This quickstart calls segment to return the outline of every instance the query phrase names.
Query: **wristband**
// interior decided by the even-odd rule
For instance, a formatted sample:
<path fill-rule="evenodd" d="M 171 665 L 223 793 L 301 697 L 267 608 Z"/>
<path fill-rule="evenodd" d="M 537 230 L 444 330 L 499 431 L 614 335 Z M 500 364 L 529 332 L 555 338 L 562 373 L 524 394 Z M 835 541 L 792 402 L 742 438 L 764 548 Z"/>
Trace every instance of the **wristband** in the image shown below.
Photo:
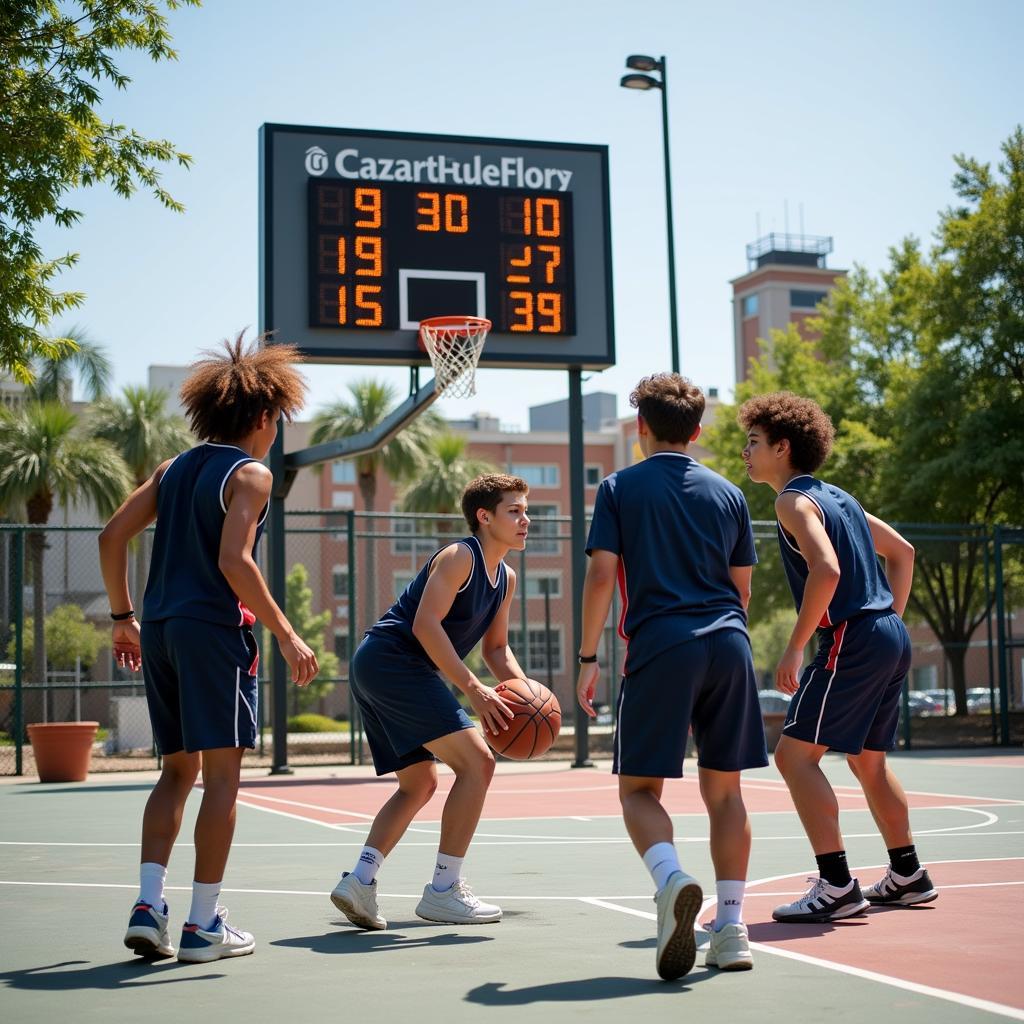
<path fill-rule="evenodd" d="M 596 653 L 590 656 L 578 655 L 578 664 L 590 664 L 597 663 L 598 657 Z"/>
<path fill-rule="evenodd" d="M 114 621 L 123 621 L 135 618 L 135 614 L 133 609 L 129 609 L 127 612 L 121 613 L 111 613 L 110 618 Z"/>

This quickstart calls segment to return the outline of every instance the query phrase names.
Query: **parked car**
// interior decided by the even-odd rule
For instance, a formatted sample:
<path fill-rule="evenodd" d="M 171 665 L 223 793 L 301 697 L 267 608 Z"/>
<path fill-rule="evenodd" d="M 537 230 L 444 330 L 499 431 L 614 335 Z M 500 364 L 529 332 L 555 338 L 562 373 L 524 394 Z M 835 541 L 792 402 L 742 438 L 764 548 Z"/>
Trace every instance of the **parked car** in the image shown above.
<path fill-rule="evenodd" d="M 953 689 L 928 689 L 921 691 L 911 691 L 918 693 L 923 694 L 939 705 L 943 712 L 939 713 L 954 714 L 956 706 L 955 701 L 955 695 Z"/>
<path fill-rule="evenodd" d="M 929 694 L 942 691 L 910 691 L 908 695 L 909 712 L 912 717 L 936 715 L 946 715 L 946 708 L 942 701 Z"/>
<path fill-rule="evenodd" d="M 992 709 L 991 699 L 992 695 L 988 687 L 971 687 L 966 690 L 968 713 L 990 713 Z M 998 713 L 1000 695 L 998 689 L 994 692 L 996 710 Z"/>
<path fill-rule="evenodd" d="M 760 704 L 762 714 L 769 713 L 787 713 L 791 698 L 791 696 L 776 690 L 766 689 L 758 690 L 758 697 Z"/>

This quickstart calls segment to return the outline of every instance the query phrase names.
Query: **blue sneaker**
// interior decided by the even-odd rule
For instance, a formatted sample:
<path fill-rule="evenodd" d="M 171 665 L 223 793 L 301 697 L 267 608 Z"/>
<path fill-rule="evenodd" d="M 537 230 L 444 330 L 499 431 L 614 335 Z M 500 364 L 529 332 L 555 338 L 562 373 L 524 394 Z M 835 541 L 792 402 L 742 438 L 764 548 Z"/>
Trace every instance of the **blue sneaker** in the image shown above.
<path fill-rule="evenodd" d="M 174 956 L 175 950 L 170 940 L 168 926 L 168 908 L 164 903 L 163 914 L 147 903 L 140 900 L 133 906 L 127 930 L 124 937 L 124 945 L 140 956 L 158 958 Z"/>
<path fill-rule="evenodd" d="M 220 959 L 250 954 L 254 951 L 255 941 L 253 935 L 225 924 L 228 913 L 227 908 L 219 907 L 213 926 L 208 930 L 199 928 L 197 924 L 187 923 L 183 926 L 182 935 L 177 956 L 179 961 L 196 962 L 208 962 Z"/>

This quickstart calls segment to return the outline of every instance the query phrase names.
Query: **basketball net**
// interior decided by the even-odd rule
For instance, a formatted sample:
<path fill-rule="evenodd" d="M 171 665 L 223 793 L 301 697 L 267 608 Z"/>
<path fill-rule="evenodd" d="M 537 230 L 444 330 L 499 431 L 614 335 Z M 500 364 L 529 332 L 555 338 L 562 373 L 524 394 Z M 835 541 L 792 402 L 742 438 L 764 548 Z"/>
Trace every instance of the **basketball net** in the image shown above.
<path fill-rule="evenodd" d="M 425 319 L 420 322 L 419 337 L 421 347 L 426 350 L 434 370 L 438 393 L 450 397 L 469 397 L 475 394 L 475 373 L 486 338 L 492 325 L 489 319 L 471 316 L 438 316 Z"/>

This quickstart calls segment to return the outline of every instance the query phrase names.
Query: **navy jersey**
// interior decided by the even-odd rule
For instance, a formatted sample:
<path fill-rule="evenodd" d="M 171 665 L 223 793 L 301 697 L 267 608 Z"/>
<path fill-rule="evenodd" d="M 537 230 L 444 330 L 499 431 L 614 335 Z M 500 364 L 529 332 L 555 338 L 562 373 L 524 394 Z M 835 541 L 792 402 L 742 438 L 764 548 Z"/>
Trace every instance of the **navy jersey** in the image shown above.
<path fill-rule="evenodd" d="M 892 607 L 893 596 L 884 573 L 879 565 L 869 525 L 862 507 L 852 496 L 839 488 L 808 475 L 801 475 L 788 482 L 781 493 L 793 492 L 804 495 L 814 502 L 821 514 L 824 527 L 837 556 L 840 576 L 836 589 L 820 624 L 826 626 L 841 622 L 867 611 L 886 611 Z M 807 564 L 795 540 L 779 523 L 778 530 L 783 563 L 798 611 L 802 602 L 808 571 Z"/>
<path fill-rule="evenodd" d="M 255 619 L 251 611 L 242 605 L 218 566 L 222 531 L 227 509 L 224 500 L 224 491 L 230 477 L 242 465 L 256 460 L 235 445 L 205 443 L 179 455 L 168 465 L 158 484 L 156 529 L 149 575 L 144 599 L 143 616 L 147 622 L 176 617 L 192 618 L 218 624 L 239 626 L 253 623 Z M 256 532 L 256 541 L 260 538 L 270 503 L 261 515 Z"/>
<path fill-rule="evenodd" d="M 456 542 L 466 545 L 472 555 L 473 563 L 469 577 L 458 591 L 451 607 L 442 622 L 442 626 L 459 657 L 466 658 L 490 626 L 506 595 L 508 584 L 507 567 L 503 561 L 499 564 L 494 580 L 489 579 L 480 542 L 475 535 Z M 393 641 L 401 648 L 433 664 L 413 632 L 413 624 L 430 572 L 430 568 L 440 549 L 428 561 L 387 612 L 366 632 L 370 635 Z"/>
<path fill-rule="evenodd" d="M 754 565 L 757 561 L 749 510 L 741 490 L 684 453 L 657 452 L 638 464 L 608 476 L 598 490 L 587 546 L 588 556 L 597 548 L 620 556 L 620 588 L 624 597 L 620 633 L 628 642 L 626 668 L 631 673 L 668 648 L 719 629 L 732 628 L 746 631 L 746 614 L 728 568 Z"/>

